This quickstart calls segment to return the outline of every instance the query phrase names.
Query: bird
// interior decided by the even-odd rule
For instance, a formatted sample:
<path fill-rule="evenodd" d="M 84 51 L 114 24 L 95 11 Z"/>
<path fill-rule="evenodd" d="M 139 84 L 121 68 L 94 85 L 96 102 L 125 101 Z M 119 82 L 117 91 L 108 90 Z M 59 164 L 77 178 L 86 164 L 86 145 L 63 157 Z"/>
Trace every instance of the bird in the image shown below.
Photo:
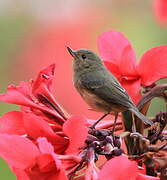
<path fill-rule="evenodd" d="M 93 127 L 102 119 L 109 114 L 114 112 L 117 117 L 119 112 L 123 112 L 128 110 L 133 113 L 146 124 L 151 125 L 154 123 L 141 113 L 139 111 L 136 106 L 133 102 L 125 89 L 121 85 L 116 78 L 105 66 L 99 56 L 96 55 L 93 51 L 85 49 L 81 49 L 75 50 L 67 46 L 68 53 L 69 52 L 73 58 L 73 79 L 74 85 L 76 89 L 79 93 L 83 99 L 93 110 L 104 113 L 104 115 L 95 123 Z"/>

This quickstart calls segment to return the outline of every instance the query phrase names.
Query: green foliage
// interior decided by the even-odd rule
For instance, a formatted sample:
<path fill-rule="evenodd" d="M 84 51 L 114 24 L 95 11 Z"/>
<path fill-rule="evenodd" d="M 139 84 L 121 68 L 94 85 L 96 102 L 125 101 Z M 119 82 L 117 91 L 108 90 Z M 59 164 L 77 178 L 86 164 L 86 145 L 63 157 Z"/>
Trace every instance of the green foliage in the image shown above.
<path fill-rule="evenodd" d="M 15 176 L 8 167 L 8 166 L 1 158 L 0 161 L 0 179 L 3 180 L 16 180 L 16 177 Z"/>

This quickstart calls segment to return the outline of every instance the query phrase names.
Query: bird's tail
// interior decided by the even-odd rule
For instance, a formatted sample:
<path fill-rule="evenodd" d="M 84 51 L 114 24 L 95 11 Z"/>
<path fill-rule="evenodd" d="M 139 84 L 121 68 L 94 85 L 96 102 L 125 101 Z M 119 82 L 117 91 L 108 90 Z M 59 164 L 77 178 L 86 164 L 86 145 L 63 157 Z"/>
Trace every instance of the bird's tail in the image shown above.
<path fill-rule="evenodd" d="M 137 108 L 133 107 L 128 109 L 132 112 L 140 119 L 146 124 L 153 125 L 153 122 L 146 117 L 141 113 L 139 112 Z"/>

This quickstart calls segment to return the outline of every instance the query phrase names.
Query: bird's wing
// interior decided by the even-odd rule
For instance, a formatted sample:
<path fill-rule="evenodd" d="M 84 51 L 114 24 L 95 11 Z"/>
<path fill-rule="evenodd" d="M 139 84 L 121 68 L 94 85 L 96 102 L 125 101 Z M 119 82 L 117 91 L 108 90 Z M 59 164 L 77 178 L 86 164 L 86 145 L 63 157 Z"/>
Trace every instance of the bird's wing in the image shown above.
<path fill-rule="evenodd" d="M 81 82 L 83 86 L 84 84 L 84 88 L 95 94 L 100 98 L 109 103 L 112 103 L 116 105 L 121 105 L 127 107 L 127 108 L 132 107 L 133 104 L 129 96 L 126 91 L 113 76 L 108 76 L 106 77 L 105 75 L 97 73 L 88 73 L 83 76 L 82 75 Z"/>

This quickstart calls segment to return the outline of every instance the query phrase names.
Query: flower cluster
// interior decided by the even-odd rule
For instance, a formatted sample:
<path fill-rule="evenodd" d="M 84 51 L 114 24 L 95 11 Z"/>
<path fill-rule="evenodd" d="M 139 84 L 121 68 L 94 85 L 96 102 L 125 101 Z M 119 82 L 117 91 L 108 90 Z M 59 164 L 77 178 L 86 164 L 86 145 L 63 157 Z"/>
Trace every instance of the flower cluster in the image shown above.
<path fill-rule="evenodd" d="M 138 167 L 138 163 L 134 160 L 129 160 L 121 138 L 120 133 L 116 135 L 112 130 L 122 130 L 121 116 L 119 116 L 117 123 L 113 124 L 114 120 L 104 120 L 97 125 L 96 128 L 91 128 L 94 121 L 81 116 L 68 114 L 58 103 L 52 93 L 52 86 L 54 75 L 55 65 L 53 64 L 40 71 L 36 79 L 29 82 L 22 82 L 17 86 L 13 85 L 9 86 L 6 93 L 0 95 L 0 101 L 19 105 L 21 110 L 9 112 L 3 115 L 0 119 L 0 155 L 7 163 L 19 180 L 64 180 L 71 179 L 102 180 L 121 180 L 125 179 L 138 180 L 157 180 L 160 178 L 145 175 L 145 166 Z M 145 53 L 139 65 L 135 65 L 135 58 L 134 53 L 127 39 L 120 32 L 110 31 L 101 35 L 99 39 L 99 46 L 101 55 L 106 65 L 116 76 L 129 92 L 133 99 L 137 102 L 141 96 L 140 92 L 141 85 L 149 86 L 159 79 L 166 77 L 166 65 L 165 61 L 167 53 L 167 46 L 162 46 L 152 49 Z M 156 134 L 151 131 L 152 134 L 146 138 L 142 137 L 148 141 L 150 136 Z M 141 136 L 138 134 L 131 134 L 134 138 Z M 154 136 L 156 142 L 160 136 Z M 161 65 L 161 72 L 157 66 L 157 65 Z M 163 128 L 160 128 L 159 135 L 161 134 Z M 147 148 L 143 153 L 149 152 Z M 132 133 L 127 132 L 126 136 Z M 151 71 L 147 70 L 151 67 Z M 143 69 L 143 64 L 146 69 Z"/>
<path fill-rule="evenodd" d="M 104 62 L 107 67 L 117 78 L 127 91 L 136 105 L 142 97 L 141 91 L 141 87 L 154 87 L 157 80 L 167 77 L 167 45 L 162 45 L 151 49 L 145 52 L 137 64 L 135 53 L 130 43 L 126 37 L 122 33 L 115 31 L 108 31 L 100 35 L 98 41 L 98 46 L 100 54 Z"/>
<path fill-rule="evenodd" d="M 73 169 L 83 162 L 88 162 L 90 148 L 86 152 L 85 141 L 89 144 L 87 139 L 88 133 L 88 126 L 92 125 L 93 121 L 80 116 L 70 115 L 65 112 L 56 101 L 51 92 L 52 81 L 54 76 L 55 65 L 53 64 L 40 71 L 36 79 L 29 82 L 21 82 L 19 86 L 15 86 L 13 85 L 9 86 L 6 94 L 0 94 L 0 101 L 16 104 L 21 106 L 21 111 L 14 111 L 7 113 L 0 118 L 0 122 L 1 126 L 0 131 L 0 156 L 4 158 L 8 163 L 10 167 L 16 175 L 18 179 L 66 179 L 68 178 L 68 174 L 74 176 L 75 172 Z M 112 122 L 104 122 L 99 124 L 99 128 L 107 127 L 112 125 Z M 88 166 L 90 171 L 96 167 L 94 163 L 94 156 Z"/>

